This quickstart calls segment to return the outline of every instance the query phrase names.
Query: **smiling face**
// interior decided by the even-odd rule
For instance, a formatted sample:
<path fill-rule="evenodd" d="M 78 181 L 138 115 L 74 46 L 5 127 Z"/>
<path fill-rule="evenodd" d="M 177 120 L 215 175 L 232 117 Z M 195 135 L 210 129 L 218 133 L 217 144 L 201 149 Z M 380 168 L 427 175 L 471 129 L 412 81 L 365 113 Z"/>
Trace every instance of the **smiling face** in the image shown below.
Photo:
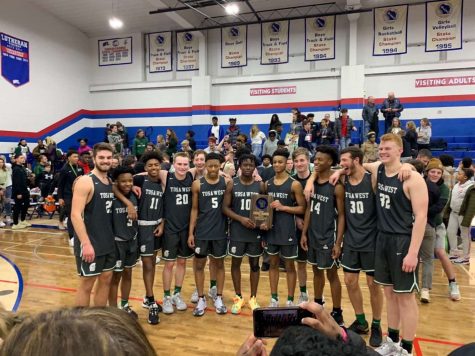
<path fill-rule="evenodd" d="M 154 158 L 153 159 L 149 159 L 145 164 L 144 170 L 145 168 L 145 170 L 152 179 L 158 179 L 160 172 L 161 168 L 161 164 L 160 161 Z"/>
<path fill-rule="evenodd" d="M 133 184 L 133 177 L 131 173 L 124 173 L 119 175 L 116 181 L 117 186 L 121 193 L 125 195 L 128 195 L 131 191 Z"/>
<path fill-rule="evenodd" d="M 189 169 L 189 159 L 186 157 L 179 156 L 175 157 L 173 165 L 175 169 L 175 172 L 178 173 L 179 176 L 184 176 L 187 172 Z"/>
<path fill-rule="evenodd" d="M 317 152 L 314 159 L 314 167 L 315 171 L 320 173 L 329 171 L 331 167 L 333 164 L 331 156 L 325 153 L 321 152 Z"/>
<path fill-rule="evenodd" d="M 301 154 L 297 156 L 296 157 L 293 161 L 293 165 L 297 173 L 304 173 L 308 170 L 309 164 L 309 160 L 306 154 Z"/>
<path fill-rule="evenodd" d="M 344 170 L 344 172 L 346 175 L 350 175 L 356 170 L 356 166 L 355 165 L 354 160 L 349 152 L 341 154 L 340 159 L 340 164 Z"/>
<path fill-rule="evenodd" d="M 220 166 L 221 164 L 219 160 L 217 159 L 209 159 L 205 164 L 208 178 L 213 180 L 218 178 L 219 176 Z"/>
<path fill-rule="evenodd" d="M 285 171 L 286 167 L 287 158 L 284 156 L 274 156 L 272 161 L 273 163 L 273 168 L 276 174 L 281 173 Z"/>
<path fill-rule="evenodd" d="M 100 172 L 104 173 L 109 171 L 111 167 L 112 159 L 112 152 L 108 150 L 101 150 L 96 153 L 96 156 L 94 157 L 95 169 L 96 169 Z M 77 154 L 72 154 L 71 156 L 76 156 L 76 164 L 78 159 L 78 158 Z"/>
<path fill-rule="evenodd" d="M 193 160 L 193 163 L 195 167 L 199 170 L 201 170 L 205 168 L 205 155 L 201 153 L 197 155 L 196 154 Z"/>
<path fill-rule="evenodd" d="M 391 140 L 382 140 L 379 146 L 379 157 L 382 163 L 392 163 L 395 161 L 399 161 L 403 150 L 401 146 L 400 146 L 395 142 Z"/>
<path fill-rule="evenodd" d="M 437 183 L 441 178 L 443 173 L 442 170 L 438 169 L 430 169 L 427 173 L 427 175 L 430 181 L 434 183 Z"/>

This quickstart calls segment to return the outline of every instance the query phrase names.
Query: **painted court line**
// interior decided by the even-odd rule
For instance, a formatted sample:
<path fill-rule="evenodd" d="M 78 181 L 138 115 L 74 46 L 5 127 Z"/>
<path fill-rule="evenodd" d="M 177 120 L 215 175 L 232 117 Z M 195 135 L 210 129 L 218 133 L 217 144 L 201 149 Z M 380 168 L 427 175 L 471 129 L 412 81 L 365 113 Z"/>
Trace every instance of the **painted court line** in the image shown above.
<path fill-rule="evenodd" d="M 15 284 L 18 284 L 18 293 L 14 305 L 12 309 L 13 312 L 16 312 L 20 304 L 23 294 L 23 288 L 24 286 L 22 274 L 16 264 L 14 263 L 4 255 L 0 254 L 0 258 L 2 258 L 13 267 L 17 275 L 18 281 L 15 281 Z"/>

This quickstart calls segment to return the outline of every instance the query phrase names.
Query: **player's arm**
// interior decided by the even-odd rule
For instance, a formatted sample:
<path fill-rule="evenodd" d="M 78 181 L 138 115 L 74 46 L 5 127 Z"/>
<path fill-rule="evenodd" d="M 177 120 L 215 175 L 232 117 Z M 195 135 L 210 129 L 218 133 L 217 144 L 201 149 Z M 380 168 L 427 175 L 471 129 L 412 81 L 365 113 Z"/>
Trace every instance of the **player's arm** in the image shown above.
<path fill-rule="evenodd" d="M 314 184 L 317 178 L 317 173 L 315 169 L 307 180 L 306 185 L 304 191 L 305 198 L 308 202 L 310 198 L 314 191 Z"/>
<path fill-rule="evenodd" d="M 137 220 L 137 211 L 133 203 L 126 197 L 122 194 L 118 188 L 117 189 L 116 183 L 113 183 L 112 188 L 112 190 L 116 198 L 120 201 L 127 207 L 128 217 L 129 219 L 133 220 Z"/>
<path fill-rule="evenodd" d="M 200 182 L 201 181 L 197 180 L 193 182 L 192 187 L 192 204 L 190 216 L 189 229 L 188 245 L 192 248 L 195 246 L 194 238 L 194 234 L 197 221 L 198 213 L 198 204 L 200 188 Z"/>
<path fill-rule="evenodd" d="M 291 193 L 294 197 L 297 203 L 297 206 L 287 206 L 282 204 L 279 200 L 275 200 L 271 203 L 271 207 L 277 211 L 285 212 L 285 213 L 297 215 L 295 214 L 304 214 L 305 212 L 306 205 L 301 184 L 297 181 L 293 181 L 291 188 Z"/>
<path fill-rule="evenodd" d="M 408 193 L 411 203 L 414 217 L 414 221 L 412 230 L 411 241 L 409 248 L 408 253 L 404 258 L 402 268 L 404 272 L 414 272 L 418 263 L 418 254 L 424 235 L 425 229 L 427 222 L 428 200 L 428 192 L 426 184 L 423 178 L 419 175 L 414 174 L 406 182 L 408 189 Z"/>
<path fill-rule="evenodd" d="M 81 243 L 82 259 L 86 262 L 90 263 L 94 261 L 95 257 L 95 252 L 90 240 L 84 223 L 82 214 L 83 214 L 86 204 L 90 201 L 93 191 L 92 177 L 87 176 L 82 176 L 77 179 L 73 188 L 73 194 L 71 214 L 71 219 L 76 235 Z"/>
<path fill-rule="evenodd" d="M 341 184 L 337 184 L 335 188 L 336 207 L 338 215 L 337 219 L 337 223 L 336 240 L 332 254 L 332 258 L 336 259 L 340 256 L 341 252 L 341 248 L 343 240 L 343 236 L 345 229 L 345 217 L 344 194 L 344 189 Z"/>
<path fill-rule="evenodd" d="M 363 168 L 367 171 L 371 173 L 372 175 L 376 176 L 377 174 L 378 167 L 379 167 L 381 163 L 380 161 L 376 161 L 376 162 L 367 163 L 363 163 Z"/>
<path fill-rule="evenodd" d="M 305 213 L 303 226 L 301 238 L 300 242 L 300 246 L 306 251 L 308 251 L 308 230 L 310 222 L 310 214 L 311 204 L 307 204 L 306 210 Z"/>

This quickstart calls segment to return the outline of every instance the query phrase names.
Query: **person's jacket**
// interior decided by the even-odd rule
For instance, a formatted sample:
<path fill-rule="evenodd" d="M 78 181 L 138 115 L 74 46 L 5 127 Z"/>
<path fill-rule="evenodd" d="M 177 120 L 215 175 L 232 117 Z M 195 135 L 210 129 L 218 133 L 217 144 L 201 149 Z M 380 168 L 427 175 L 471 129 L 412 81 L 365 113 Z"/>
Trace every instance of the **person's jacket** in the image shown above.
<path fill-rule="evenodd" d="M 58 199 L 68 200 L 72 199 L 72 190 L 73 184 L 76 178 L 83 175 L 83 169 L 76 165 L 71 165 L 67 162 L 60 171 L 58 182 L 58 186 L 57 195 Z"/>
<path fill-rule="evenodd" d="M 381 107 L 381 111 L 386 119 L 397 117 L 400 117 L 401 113 L 402 112 L 404 108 L 399 99 L 395 98 L 393 99 L 395 100 L 390 101 L 386 98 L 383 103 Z M 399 110 L 395 112 L 385 112 L 384 110 L 389 108 L 395 109 Z"/>
<path fill-rule="evenodd" d="M 347 133 L 345 137 L 346 138 L 351 138 L 351 134 L 353 130 L 354 125 L 353 120 L 348 115 L 346 124 L 347 128 Z M 336 137 L 341 140 L 342 122 L 341 118 L 337 118 L 335 122 Z"/>
<path fill-rule="evenodd" d="M 12 197 L 16 197 L 18 195 L 22 195 L 26 193 L 28 193 L 28 178 L 27 171 L 25 167 L 21 165 L 14 164 L 12 170 Z"/>
<path fill-rule="evenodd" d="M 371 105 L 367 104 L 363 107 L 362 113 L 362 117 L 365 122 L 372 123 L 378 120 L 378 115 L 379 111 L 375 104 Z"/>
<path fill-rule="evenodd" d="M 459 215 L 463 217 L 462 221 L 460 225 L 464 227 L 470 227 L 472 219 L 475 215 L 475 188 L 472 184 L 467 190 L 460 209 Z M 451 199 L 452 195 L 451 191 L 446 205 L 444 209 L 444 216 L 443 214 L 444 219 L 448 219 L 451 211 L 450 204 Z"/>
<path fill-rule="evenodd" d="M 224 125 L 219 125 L 219 134 L 218 132 L 219 137 L 219 141 L 220 141 L 224 138 L 225 134 L 225 130 L 223 126 Z M 207 133 L 207 138 L 211 137 L 212 132 L 212 128 L 213 126 L 211 125 L 208 130 Z"/>

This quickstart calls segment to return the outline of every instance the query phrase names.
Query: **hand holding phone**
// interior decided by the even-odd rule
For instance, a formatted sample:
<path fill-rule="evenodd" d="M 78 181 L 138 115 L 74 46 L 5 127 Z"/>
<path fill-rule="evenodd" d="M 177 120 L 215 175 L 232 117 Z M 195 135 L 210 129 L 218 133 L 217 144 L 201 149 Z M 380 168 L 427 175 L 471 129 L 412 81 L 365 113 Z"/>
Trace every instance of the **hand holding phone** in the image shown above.
<path fill-rule="evenodd" d="M 294 325 L 302 325 L 302 319 L 307 318 L 315 318 L 315 315 L 310 311 L 297 306 L 293 307 L 263 308 L 258 308 L 253 311 L 254 335 L 257 338 L 275 338 L 280 336 L 287 327 Z"/>

